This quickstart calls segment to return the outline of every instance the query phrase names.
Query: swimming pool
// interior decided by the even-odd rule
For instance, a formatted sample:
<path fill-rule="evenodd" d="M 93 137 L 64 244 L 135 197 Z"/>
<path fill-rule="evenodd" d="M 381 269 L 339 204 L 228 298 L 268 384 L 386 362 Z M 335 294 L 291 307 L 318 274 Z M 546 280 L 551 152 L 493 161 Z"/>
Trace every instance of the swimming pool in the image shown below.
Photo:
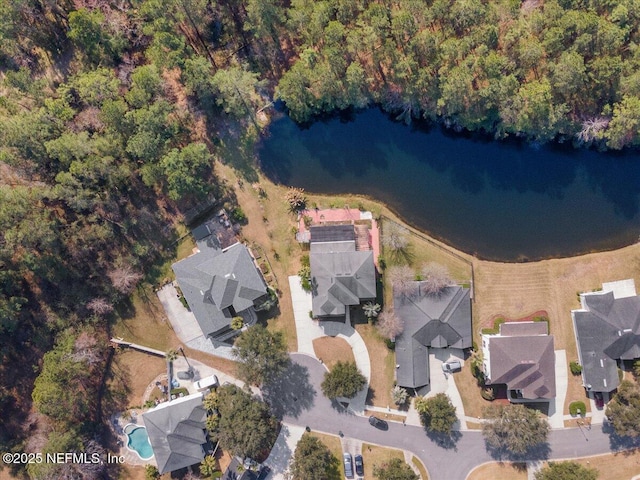
<path fill-rule="evenodd" d="M 148 436 L 147 431 L 145 427 L 140 427 L 134 424 L 125 425 L 124 431 L 128 438 L 127 447 L 131 450 L 135 451 L 142 460 L 147 460 L 153 457 L 153 451 Z"/>

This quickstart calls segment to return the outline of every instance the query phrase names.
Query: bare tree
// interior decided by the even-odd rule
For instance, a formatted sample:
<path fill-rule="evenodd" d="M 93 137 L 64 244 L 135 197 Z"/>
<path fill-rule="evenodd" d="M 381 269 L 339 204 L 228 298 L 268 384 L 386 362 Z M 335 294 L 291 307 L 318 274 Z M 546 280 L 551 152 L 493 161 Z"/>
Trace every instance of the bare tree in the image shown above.
<path fill-rule="evenodd" d="M 409 244 L 408 230 L 405 228 L 393 222 L 386 222 L 384 228 L 382 238 L 382 244 L 387 248 L 395 252 L 405 250 Z"/>
<path fill-rule="evenodd" d="M 590 118 L 583 121 L 581 131 L 577 134 L 577 138 L 582 142 L 587 143 L 599 138 L 600 132 L 606 129 L 609 123 L 610 119 L 603 117 L 593 117 L 595 118 Z"/>
<path fill-rule="evenodd" d="M 386 309 L 378 316 L 378 329 L 381 335 L 392 340 L 393 340 L 404 331 L 404 324 L 401 318 L 396 315 L 393 309 Z"/>
<path fill-rule="evenodd" d="M 386 270 L 385 275 L 386 281 L 391 283 L 394 291 L 402 295 L 407 296 L 413 295 L 416 289 L 415 277 L 415 273 L 409 266 L 403 265 L 405 266 L 394 266 Z"/>
<path fill-rule="evenodd" d="M 451 278 L 448 270 L 445 266 L 432 262 L 431 262 L 424 265 L 421 272 L 422 277 L 421 290 L 428 295 L 439 295 L 445 287 L 450 286 L 454 283 Z"/>
<path fill-rule="evenodd" d="M 88 302 L 86 308 L 91 311 L 97 315 L 105 315 L 111 313 L 113 310 L 113 305 L 104 298 L 102 297 L 97 297 Z"/>
<path fill-rule="evenodd" d="M 131 293 L 139 281 L 142 279 L 143 275 L 139 272 L 135 271 L 129 264 L 124 266 L 118 267 L 108 273 L 108 275 L 114 287 L 121 293 L 127 295 Z"/>

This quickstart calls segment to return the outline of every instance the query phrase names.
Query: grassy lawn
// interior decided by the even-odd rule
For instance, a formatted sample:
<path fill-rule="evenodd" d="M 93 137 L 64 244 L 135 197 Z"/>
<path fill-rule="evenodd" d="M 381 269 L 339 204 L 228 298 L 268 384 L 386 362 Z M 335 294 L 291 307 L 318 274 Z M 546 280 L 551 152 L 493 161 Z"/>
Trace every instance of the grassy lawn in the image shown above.
<path fill-rule="evenodd" d="M 355 328 L 361 336 L 366 344 L 370 359 L 371 367 L 371 378 L 367 400 L 368 404 L 376 406 L 385 407 L 389 406 L 394 407 L 391 397 L 391 389 L 393 388 L 395 379 L 395 354 L 387 348 L 382 338 L 378 333 L 374 326 L 365 323 L 363 324 L 356 324 Z"/>
<path fill-rule="evenodd" d="M 421 479 L 424 480 L 429 480 L 429 477 L 425 466 L 424 465 L 417 457 L 413 456 L 412 459 L 412 464 L 417 468 L 420 473 Z"/>
<path fill-rule="evenodd" d="M 494 480 L 498 479 L 521 480 L 527 480 L 527 473 L 526 464 L 522 463 L 498 462 L 490 462 L 482 465 L 473 470 L 467 477 L 466 480 Z"/>
<path fill-rule="evenodd" d="M 391 460 L 397 458 L 404 462 L 404 455 L 402 451 L 363 443 L 362 448 L 362 452 L 364 467 L 364 478 L 378 478 L 373 476 L 374 466 L 381 466 Z"/>
<path fill-rule="evenodd" d="M 471 372 L 470 361 L 466 361 L 461 371 L 454 374 L 454 379 L 462 400 L 466 416 L 475 417 L 482 417 L 483 411 L 486 407 L 490 406 L 492 402 L 483 399 L 480 394 L 480 387 L 477 386 L 477 383 Z"/>
<path fill-rule="evenodd" d="M 338 361 L 355 362 L 355 360 L 352 349 L 348 342 L 342 338 L 325 336 L 313 340 L 313 345 L 316 356 L 323 361 L 330 371 Z"/>
<path fill-rule="evenodd" d="M 167 367 L 165 360 L 155 356 L 132 350 L 118 352 L 115 356 L 111 371 L 112 372 L 111 387 L 116 389 L 121 388 L 127 392 L 128 407 L 141 407 L 143 404 L 143 396 L 147 387 L 159 374 L 166 373 Z"/>
<path fill-rule="evenodd" d="M 329 472 L 327 472 L 328 476 L 327 480 L 342 480 L 344 477 L 344 470 L 342 458 L 343 453 L 341 443 L 338 437 L 336 436 L 315 432 L 307 433 L 303 435 L 310 435 L 319 439 L 323 444 L 327 446 L 335 458 L 335 466 L 336 468 Z"/>
<path fill-rule="evenodd" d="M 581 464 L 586 467 L 597 469 L 599 473 L 598 480 L 623 480 L 630 479 L 636 475 L 640 474 L 640 450 L 636 450 L 614 454 L 609 454 L 572 460 Z"/>

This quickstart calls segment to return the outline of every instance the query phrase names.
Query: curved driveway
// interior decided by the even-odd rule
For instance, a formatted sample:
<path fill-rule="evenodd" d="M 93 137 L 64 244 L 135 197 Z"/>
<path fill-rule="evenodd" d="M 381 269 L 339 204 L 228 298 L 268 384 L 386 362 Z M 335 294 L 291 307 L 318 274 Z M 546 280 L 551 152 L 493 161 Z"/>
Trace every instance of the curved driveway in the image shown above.
<path fill-rule="evenodd" d="M 284 421 L 291 424 L 310 427 L 310 429 L 337 435 L 341 430 L 345 436 L 376 444 L 407 450 L 420 458 L 428 469 L 431 480 L 464 480 L 469 472 L 475 467 L 485 462 L 498 460 L 486 450 L 484 439 L 479 431 L 456 432 L 457 438 L 451 444 L 440 444 L 437 439 L 429 438 L 423 428 L 390 422 L 388 431 L 380 431 L 370 426 L 366 418 L 349 413 L 323 396 L 319 388 L 326 370 L 317 360 L 307 355 L 291 354 L 292 361 L 308 373 L 305 379 L 309 384 L 294 387 L 311 392 L 303 408 L 292 409 L 290 413 L 284 412 Z M 550 431 L 548 449 L 545 458 L 560 459 L 607 453 L 632 446 L 627 441 L 612 442 L 613 438 L 598 425 L 589 430 L 576 428 Z"/>

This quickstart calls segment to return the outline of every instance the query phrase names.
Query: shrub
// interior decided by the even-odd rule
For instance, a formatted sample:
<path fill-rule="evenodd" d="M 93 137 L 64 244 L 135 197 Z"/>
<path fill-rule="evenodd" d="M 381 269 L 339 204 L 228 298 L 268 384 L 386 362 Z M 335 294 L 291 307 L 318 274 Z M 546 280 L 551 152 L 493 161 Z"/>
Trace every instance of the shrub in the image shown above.
<path fill-rule="evenodd" d="M 181 393 L 186 396 L 187 395 L 189 394 L 188 390 L 185 388 L 181 387 L 179 388 L 171 389 L 170 394 L 173 395 L 179 396 Z"/>
<path fill-rule="evenodd" d="M 244 321 L 242 317 L 240 316 L 234 316 L 232 320 L 230 325 L 233 330 L 241 330 L 244 325 Z"/>
<path fill-rule="evenodd" d="M 303 265 L 298 272 L 300 278 L 301 286 L 305 292 L 311 292 L 312 287 L 311 284 L 311 274 L 310 267 L 306 265 Z"/>
<path fill-rule="evenodd" d="M 492 387 L 482 387 L 481 392 L 481 397 L 485 400 L 489 401 L 493 401 L 495 398 L 494 394 L 493 389 Z"/>
<path fill-rule="evenodd" d="M 487 335 L 494 335 L 499 333 L 500 325 L 503 323 L 505 323 L 506 319 L 502 317 L 499 317 L 494 320 L 494 324 L 493 328 L 486 328 L 482 329 L 481 333 Z"/>
<path fill-rule="evenodd" d="M 239 207 L 235 207 L 230 213 L 231 220 L 235 223 L 244 224 L 248 221 L 246 215 L 243 210 Z"/>
<path fill-rule="evenodd" d="M 574 416 L 579 415 L 584 416 L 586 412 L 586 407 L 584 402 L 580 401 L 575 401 L 570 404 L 569 409 L 571 415 Z M 579 413 L 578 412 L 579 409 Z"/>
<path fill-rule="evenodd" d="M 388 338 L 385 338 L 384 340 L 385 344 L 389 350 L 394 351 L 395 349 L 395 342 Z"/>
<path fill-rule="evenodd" d="M 582 367 L 579 363 L 575 361 L 571 361 L 570 364 L 570 370 L 573 375 L 576 376 L 580 375 L 582 372 Z"/>

